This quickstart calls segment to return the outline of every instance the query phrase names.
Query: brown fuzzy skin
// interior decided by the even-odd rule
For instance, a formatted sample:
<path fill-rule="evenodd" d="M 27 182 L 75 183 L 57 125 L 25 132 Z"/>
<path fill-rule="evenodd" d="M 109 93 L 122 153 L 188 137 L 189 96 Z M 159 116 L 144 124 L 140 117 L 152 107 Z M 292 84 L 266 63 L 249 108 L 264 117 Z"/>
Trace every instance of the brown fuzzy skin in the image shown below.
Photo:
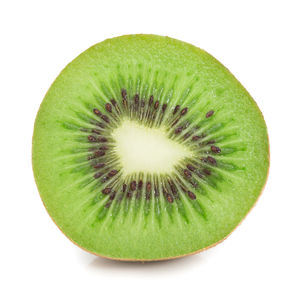
<path fill-rule="evenodd" d="M 40 195 L 40 197 L 47 212 L 50 217 L 54 223 L 59 229 L 70 241 L 83 250 L 87 252 L 96 256 L 116 261 L 133 262 L 147 262 L 164 261 L 171 260 L 188 256 L 196 254 L 211 248 L 219 244 L 229 237 L 232 233 L 244 220 L 253 209 L 256 205 L 264 190 L 269 177 L 270 163 L 270 149 L 269 136 L 267 136 L 268 142 L 268 159 L 269 163 L 265 183 L 262 189 L 260 194 L 251 208 L 237 226 L 226 236 L 222 239 L 215 243 L 206 247 L 190 253 L 185 254 L 172 257 L 161 258 L 157 259 L 131 259 L 110 257 L 98 254 L 90 251 L 82 247 L 75 242 L 66 235 L 56 223 L 51 216 L 48 211 L 43 200 Z M 236 79 L 236 81 L 240 83 L 238 79 L 230 72 L 228 68 L 223 65 L 220 61 L 215 58 L 214 59 L 218 62 Z M 262 119 L 264 120 L 264 117 L 257 104 L 255 100 L 251 97 L 253 101 L 256 105 L 261 114 Z M 242 88 L 249 94 L 247 90 L 241 85 Z M 33 163 L 32 165 L 32 171 L 33 169 Z M 34 175 L 35 183 L 36 179 Z M 33 136 L 32 139 L 33 142 Z"/>

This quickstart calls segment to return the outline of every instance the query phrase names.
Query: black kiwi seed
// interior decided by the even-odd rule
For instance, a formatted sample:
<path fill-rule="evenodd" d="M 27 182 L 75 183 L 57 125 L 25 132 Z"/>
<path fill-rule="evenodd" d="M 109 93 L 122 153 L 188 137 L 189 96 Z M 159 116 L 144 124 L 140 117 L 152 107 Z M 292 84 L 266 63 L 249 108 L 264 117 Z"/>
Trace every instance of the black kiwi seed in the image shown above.
<path fill-rule="evenodd" d="M 116 175 L 118 172 L 119 171 L 112 169 L 114 170 L 112 170 L 108 173 L 108 177 L 112 177 Z"/>
<path fill-rule="evenodd" d="M 105 152 L 101 150 L 97 151 L 94 153 L 95 158 L 96 157 L 100 157 L 105 155 Z"/>
<path fill-rule="evenodd" d="M 189 170 L 193 172 L 194 170 L 195 172 L 195 167 L 190 164 L 188 164 L 187 167 Z"/>
<path fill-rule="evenodd" d="M 177 127 L 174 132 L 176 133 L 174 134 L 178 134 L 182 132 L 183 128 L 183 126 L 179 126 L 181 127 Z"/>
<path fill-rule="evenodd" d="M 100 110 L 99 110 L 96 108 L 93 109 L 94 114 L 98 115 L 96 116 L 101 116 L 101 114 Z"/>
<path fill-rule="evenodd" d="M 109 149 L 108 146 L 102 146 L 98 148 L 100 149 L 98 150 L 102 150 L 105 151 Z"/>
<path fill-rule="evenodd" d="M 106 195 L 110 194 L 110 193 L 112 189 L 108 187 L 104 189 L 103 188 L 102 193 Z"/>
<path fill-rule="evenodd" d="M 211 141 L 207 141 L 206 144 L 209 145 L 210 144 L 214 144 L 215 142 L 215 140 L 209 140 Z"/>
<path fill-rule="evenodd" d="M 204 170 L 203 168 L 203 172 L 207 175 L 209 175 L 207 176 L 211 175 L 211 171 L 210 170 L 205 168 Z"/>
<path fill-rule="evenodd" d="M 187 177 L 191 177 L 192 175 L 190 171 L 186 169 L 184 171 L 184 175 Z"/>
<path fill-rule="evenodd" d="M 206 113 L 206 118 L 207 118 L 211 117 L 214 113 L 213 109 L 212 111 L 211 109 L 210 111 Z"/>
<path fill-rule="evenodd" d="M 138 184 L 138 189 L 141 190 L 143 186 L 143 182 L 141 179 Z"/>
<path fill-rule="evenodd" d="M 146 191 L 150 193 L 151 191 L 151 183 L 149 182 L 147 182 L 146 187 Z"/>
<path fill-rule="evenodd" d="M 107 110 L 110 114 L 112 111 L 112 107 L 110 103 L 106 103 L 105 106 L 106 112 Z"/>
<path fill-rule="evenodd" d="M 154 98 L 152 94 L 149 99 L 149 106 L 151 106 L 154 100 Z"/>
<path fill-rule="evenodd" d="M 130 187 L 131 191 L 135 191 L 136 189 L 136 181 L 132 181 L 130 184 Z"/>
<path fill-rule="evenodd" d="M 96 179 L 101 177 L 103 174 L 102 172 L 97 172 L 99 173 L 94 174 L 94 178 Z"/>
<path fill-rule="evenodd" d="M 149 182 L 147 182 L 146 187 L 146 199 L 149 200 L 151 195 L 151 183 Z"/>
<path fill-rule="evenodd" d="M 209 156 L 207 157 L 207 161 L 213 165 L 216 165 L 218 163 L 216 161 L 213 157 Z"/>
<path fill-rule="evenodd" d="M 93 166 L 95 169 L 103 168 L 105 165 L 105 163 L 98 163 Z"/>
<path fill-rule="evenodd" d="M 175 197 L 177 194 L 177 189 L 174 183 L 173 182 L 169 182 L 170 187 L 173 194 Z"/>
<path fill-rule="evenodd" d="M 91 132 L 96 134 L 99 135 L 101 134 L 101 131 L 97 129 L 92 129 L 92 131 Z"/>
<path fill-rule="evenodd" d="M 105 115 L 101 115 L 102 121 L 103 119 L 106 123 L 110 123 L 109 118 Z"/>
<path fill-rule="evenodd" d="M 196 198 L 196 196 L 193 192 L 189 191 L 187 192 L 190 199 L 195 200 Z"/>
<path fill-rule="evenodd" d="M 88 140 L 91 142 L 96 142 L 97 140 L 98 139 L 94 136 L 90 136 L 92 135 L 88 136 Z"/>
<path fill-rule="evenodd" d="M 124 89 L 123 88 L 121 92 L 122 98 L 122 102 L 125 107 L 127 107 L 127 91 Z"/>
<path fill-rule="evenodd" d="M 220 153 L 221 151 L 222 150 L 218 147 L 213 145 L 212 147 L 211 145 L 211 151 L 215 153 Z"/>
<path fill-rule="evenodd" d="M 176 105 L 173 112 L 174 115 L 179 111 L 180 107 L 180 105 Z"/>
<path fill-rule="evenodd" d="M 127 91 L 124 89 L 122 89 L 121 92 L 122 98 L 126 100 L 127 100 Z"/>
<path fill-rule="evenodd" d="M 105 204 L 105 208 L 109 208 L 111 206 L 112 202 L 110 201 L 109 201 Z"/>
<path fill-rule="evenodd" d="M 110 195 L 110 200 L 113 200 L 115 197 L 116 193 L 114 190 Z"/>
<path fill-rule="evenodd" d="M 188 132 L 184 134 L 183 138 L 186 139 L 190 137 L 192 135 L 190 134 L 192 133 Z"/>
<path fill-rule="evenodd" d="M 180 113 L 181 116 L 185 115 L 187 113 L 188 109 L 187 106 L 186 108 L 182 109 Z"/>
<path fill-rule="evenodd" d="M 192 141 L 197 141 L 202 137 L 198 136 L 193 136 L 192 139 Z"/>
<path fill-rule="evenodd" d="M 167 193 L 166 196 L 166 198 L 169 203 L 173 203 L 173 201 L 174 201 L 172 196 L 170 196 L 172 195 Z"/>

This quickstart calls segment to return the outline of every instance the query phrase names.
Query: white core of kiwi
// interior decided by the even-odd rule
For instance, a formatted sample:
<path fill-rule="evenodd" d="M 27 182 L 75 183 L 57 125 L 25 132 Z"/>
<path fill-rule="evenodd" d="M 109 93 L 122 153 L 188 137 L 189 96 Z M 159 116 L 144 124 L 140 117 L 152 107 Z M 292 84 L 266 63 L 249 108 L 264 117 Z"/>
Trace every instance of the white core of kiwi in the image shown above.
<path fill-rule="evenodd" d="M 182 160 L 192 156 L 192 152 L 186 147 L 168 138 L 167 133 L 164 127 L 154 128 L 145 127 L 137 122 L 128 120 L 125 119 L 119 127 L 112 132 L 112 136 L 116 143 L 115 149 L 116 153 L 120 159 L 122 166 L 122 171 L 124 175 L 128 175 L 134 173 L 162 174 L 171 173 L 174 171 L 174 167 Z"/>

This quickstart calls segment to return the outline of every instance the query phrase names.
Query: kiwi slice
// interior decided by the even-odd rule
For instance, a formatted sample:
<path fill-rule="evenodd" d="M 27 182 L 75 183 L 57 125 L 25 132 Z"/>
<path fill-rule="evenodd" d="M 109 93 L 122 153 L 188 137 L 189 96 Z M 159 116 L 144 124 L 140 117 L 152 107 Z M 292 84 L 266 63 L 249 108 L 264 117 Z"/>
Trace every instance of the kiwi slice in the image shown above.
<path fill-rule="evenodd" d="M 49 214 L 65 235 L 80 247 L 97 255 L 120 260 L 157 260 L 174 258 L 197 252 L 220 242 L 239 224 L 257 200 L 266 181 L 269 164 L 269 149 L 266 125 L 259 109 L 249 94 L 226 68 L 206 52 L 186 43 L 171 38 L 152 35 L 130 35 L 110 39 L 93 46 L 73 60 L 59 75 L 45 96 L 36 118 L 33 139 L 33 169 L 39 192 Z"/>

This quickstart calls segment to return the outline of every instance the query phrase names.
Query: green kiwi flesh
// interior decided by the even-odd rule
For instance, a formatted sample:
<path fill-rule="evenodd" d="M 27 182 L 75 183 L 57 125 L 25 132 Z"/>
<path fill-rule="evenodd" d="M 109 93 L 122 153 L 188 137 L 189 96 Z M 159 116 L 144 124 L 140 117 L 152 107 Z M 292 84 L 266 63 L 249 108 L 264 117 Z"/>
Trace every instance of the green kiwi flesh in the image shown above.
<path fill-rule="evenodd" d="M 221 241 L 238 225 L 255 203 L 265 185 L 269 164 L 269 150 L 267 130 L 262 114 L 249 94 L 226 68 L 206 52 L 189 44 L 171 38 L 152 35 L 130 35 L 110 39 L 93 46 L 74 59 L 60 74 L 47 92 L 37 115 L 34 128 L 32 158 L 35 179 L 43 202 L 50 216 L 66 236 L 80 247 L 94 254 L 120 260 L 158 260 L 184 256 L 207 248 Z"/>

